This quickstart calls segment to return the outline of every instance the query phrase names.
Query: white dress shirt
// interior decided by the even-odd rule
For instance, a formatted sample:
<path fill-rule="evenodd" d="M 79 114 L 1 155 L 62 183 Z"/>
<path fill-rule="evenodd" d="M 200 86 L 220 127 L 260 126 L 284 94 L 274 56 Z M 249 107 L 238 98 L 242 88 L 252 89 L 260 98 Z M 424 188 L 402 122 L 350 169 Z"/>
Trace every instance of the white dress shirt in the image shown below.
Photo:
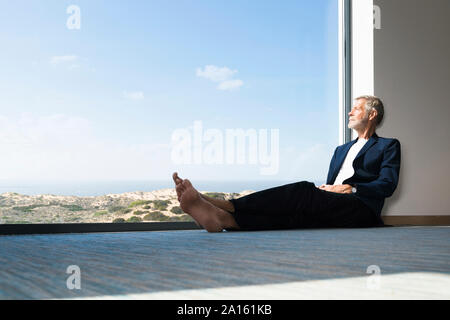
<path fill-rule="evenodd" d="M 342 185 L 345 180 L 353 176 L 354 174 L 353 162 L 359 152 L 363 147 L 368 140 L 369 139 L 358 138 L 357 142 L 353 144 L 353 145 L 348 152 L 346 157 L 341 167 L 338 175 L 335 180 L 334 185 Z"/>

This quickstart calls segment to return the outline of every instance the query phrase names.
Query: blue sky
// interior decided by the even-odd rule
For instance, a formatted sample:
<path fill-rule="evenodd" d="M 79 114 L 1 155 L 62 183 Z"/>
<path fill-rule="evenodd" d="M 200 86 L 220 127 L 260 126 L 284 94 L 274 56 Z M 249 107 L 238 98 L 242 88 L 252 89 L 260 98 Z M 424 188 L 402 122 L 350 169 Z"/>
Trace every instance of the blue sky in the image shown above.
<path fill-rule="evenodd" d="M 330 158 L 338 142 L 338 107 L 337 0 L 299 1 L 210 1 L 101 1 L 21 0 L 16 1 L 0 1 L 0 37 L 2 44 L 0 55 L 0 142 L 5 154 L 0 161 L 0 179 L 105 180 L 128 179 L 165 179 L 174 170 L 193 179 L 225 179 L 324 180 Z M 277 174 L 261 177 L 258 165 L 176 165 L 170 161 L 171 136 L 175 129 L 192 127 L 195 121 L 202 121 L 204 127 L 223 131 L 230 128 L 280 130 L 280 168 Z M 72 4 L 81 9 L 81 30 L 69 30 L 65 24 L 70 15 L 65 11 Z"/>

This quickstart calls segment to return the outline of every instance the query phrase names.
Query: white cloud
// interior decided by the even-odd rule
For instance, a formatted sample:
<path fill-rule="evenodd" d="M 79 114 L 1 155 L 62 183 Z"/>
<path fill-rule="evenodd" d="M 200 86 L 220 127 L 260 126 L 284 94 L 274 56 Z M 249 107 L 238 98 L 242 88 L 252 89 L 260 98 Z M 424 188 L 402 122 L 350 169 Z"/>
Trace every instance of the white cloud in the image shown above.
<path fill-rule="evenodd" d="M 217 89 L 222 90 L 232 90 L 241 87 L 244 83 L 241 79 L 232 79 L 234 75 L 239 71 L 235 70 L 232 70 L 227 67 L 219 67 L 212 65 L 208 65 L 203 68 L 197 68 L 196 73 L 197 76 L 211 81 L 219 84 Z"/>
<path fill-rule="evenodd" d="M 78 60 L 78 56 L 74 55 L 67 55 L 63 56 L 53 56 L 50 61 L 51 64 L 56 65 L 64 63 L 74 62 Z"/>
<path fill-rule="evenodd" d="M 124 91 L 123 93 L 123 97 L 127 99 L 135 101 L 142 100 L 144 99 L 144 93 L 142 91 L 138 91 L 130 92 Z"/>
<path fill-rule="evenodd" d="M 241 80 L 228 80 L 219 84 L 218 89 L 221 90 L 233 90 L 238 88 L 242 86 L 243 85 L 243 81 Z"/>
<path fill-rule="evenodd" d="M 78 64 L 73 64 L 69 66 L 68 69 L 71 70 L 79 69 L 80 67 L 80 65 Z"/>
<path fill-rule="evenodd" d="M 205 78 L 214 82 L 220 82 L 225 81 L 231 79 L 234 74 L 237 73 L 237 70 L 232 70 L 226 67 L 222 67 L 222 68 L 212 65 L 206 65 L 203 70 L 200 68 L 197 69 L 197 76 Z"/>

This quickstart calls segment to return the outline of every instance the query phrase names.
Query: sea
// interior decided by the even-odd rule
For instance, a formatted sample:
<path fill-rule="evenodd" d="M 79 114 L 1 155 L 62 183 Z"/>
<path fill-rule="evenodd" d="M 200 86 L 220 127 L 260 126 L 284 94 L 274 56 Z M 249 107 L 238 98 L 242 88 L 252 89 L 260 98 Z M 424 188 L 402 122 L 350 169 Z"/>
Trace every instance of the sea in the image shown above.
<path fill-rule="evenodd" d="M 147 192 L 163 189 L 174 188 L 174 184 L 172 180 L 167 180 L 159 181 L 155 180 L 143 181 L 63 181 L 10 181 L 0 180 L 0 194 L 11 192 L 27 195 L 45 195 L 72 196 L 99 196 L 109 194 L 120 194 L 130 192 L 142 191 Z M 260 180 L 256 181 L 191 181 L 196 189 L 200 191 L 219 192 L 234 192 L 238 193 L 245 190 L 259 191 L 283 185 L 300 181 L 301 180 L 267 180 L 263 181 Z M 320 186 L 325 181 L 310 181 Z"/>

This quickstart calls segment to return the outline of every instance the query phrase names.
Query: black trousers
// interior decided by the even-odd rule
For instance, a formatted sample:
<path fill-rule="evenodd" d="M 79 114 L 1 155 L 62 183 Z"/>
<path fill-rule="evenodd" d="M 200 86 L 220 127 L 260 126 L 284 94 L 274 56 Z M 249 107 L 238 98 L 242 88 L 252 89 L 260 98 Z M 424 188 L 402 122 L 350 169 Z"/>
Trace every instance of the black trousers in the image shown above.
<path fill-rule="evenodd" d="M 271 188 L 236 199 L 230 199 L 236 211 L 232 214 L 241 230 L 265 230 L 311 228 L 362 228 L 383 226 L 382 219 L 353 194 L 341 194 L 320 190 L 311 182 L 304 181 Z M 231 228 L 226 230 L 233 231 Z"/>

